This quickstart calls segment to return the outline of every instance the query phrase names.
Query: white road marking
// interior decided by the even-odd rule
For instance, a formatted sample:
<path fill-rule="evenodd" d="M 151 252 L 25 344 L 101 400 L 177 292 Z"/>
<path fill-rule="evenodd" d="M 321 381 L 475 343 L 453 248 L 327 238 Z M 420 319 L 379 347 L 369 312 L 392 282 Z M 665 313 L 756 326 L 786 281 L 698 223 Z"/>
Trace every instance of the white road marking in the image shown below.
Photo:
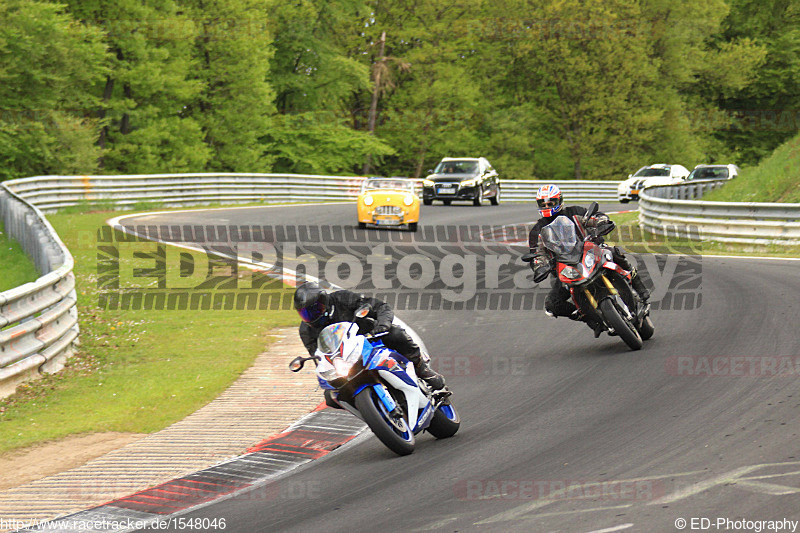
<path fill-rule="evenodd" d="M 634 523 L 629 523 L 613 527 L 599 530 L 594 530 L 587 533 L 609 533 L 624 530 L 633 527 Z"/>
<path fill-rule="evenodd" d="M 649 502 L 648 505 L 661 505 L 675 502 L 700 493 L 719 485 L 728 484 L 734 482 L 741 476 L 755 470 L 759 466 L 748 466 L 733 470 L 707 480 L 692 484 L 684 488 Z"/>
<path fill-rule="evenodd" d="M 442 528 L 448 524 L 454 521 L 458 520 L 458 517 L 449 517 L 426 525 L 416 529 L 410 530 L 415 532 L 430 531 L 434 531 Z"/>
<path fill-rule="evenodd" d="M 543 517 L 548 517 L 569 515 L 611 510 L 627 509 L 633 506 L 633 504 L 626 504 L 622 505 L 590 508 L 565 511 L 558 511 L 543 513 L 538 513 L 525 518 L 516 518 L 519 519 L 531 519 Z M 494 517 L 478 522 L 474 525 L 482 525 L 506 520 L 493 520 Z"/>
<path fill-rule="evenodd" d="M 767 479 L 771 477 L 777 477 L 782 474 L 775 474 L 775 476 L 757 476 L 754 478 L 745 477 L 744 475 L 762 468 L 788 466 L 797 466 L 800 461 L 792 461 L 794 462 L 774 463 L 768 463 L 748 466 L 739 468 L 710 479 L 696 483 L 658 499 L 649 502 L 648 505 L 659 505 L 671 503 L 700 493 L 710 489 L 716 486 L 729 484 L 750 483 L 750 488 L 760 487 L 762 490 L 766 490 L 767 486 L 772 484 L 757 484 L 753 479 Z M 773 490 L 779 485 L 773 485 L 769 490 Z M 785 490 L 794 489 L 791 487 L 784 487 Z M 773 494 L 773 492 L 764 492 L 767 494 Z M 793 490 L 788 493 L 796 492 Z"/>
<path fill-rule="evenodd" d="M 738 481 L 734 484 L 738 487 L 751 489 L 759 493 L 771 495 L 783 495 L 800 493 L 800 488 L 769 483 L 753 481 Z"/>
<path fill-rule="evenodd" d="M 545 498 L 528 502 L 475 523 L 474 525 L 482 525 L 513 520 L 524 520 L 530 518 L 541 516 L 549 516 L 554 513 L 534 514 L 530 516 L 525 516 L 552 503 L 564 501 L 564 498 Z M 647 481 L 696 475 L 706 473 L 704 470 L 679 473 L 651 476 L 620 480 L 610 480 L 607 482 L 598 482 L 581 485 L 585 487 L 600 486 L 604 483 L 634 483 L 643 481 Z M 613 509 L 618 507 L 606 507 L 555 513 L 556 514 L 564 514 L 584 512 L 607 509 Z M 626 504 L 618 508 L 627 508 L 634 504 Z"/>

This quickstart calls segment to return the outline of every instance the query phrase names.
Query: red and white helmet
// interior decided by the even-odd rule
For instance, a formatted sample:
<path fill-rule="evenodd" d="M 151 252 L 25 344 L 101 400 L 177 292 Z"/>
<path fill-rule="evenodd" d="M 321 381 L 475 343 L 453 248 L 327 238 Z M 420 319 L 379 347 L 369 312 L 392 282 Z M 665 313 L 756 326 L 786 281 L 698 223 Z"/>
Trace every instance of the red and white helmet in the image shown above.
<path fill-rule="evenodd" d="M 556 215 L 561 210 L 563 202 L 563 197 L 559 188 L 555 185 L 545 185 L 540 187 L 536 196 L 536 200 L 539 207 L 539 211 L 542 217 L 548 218 Z"/>

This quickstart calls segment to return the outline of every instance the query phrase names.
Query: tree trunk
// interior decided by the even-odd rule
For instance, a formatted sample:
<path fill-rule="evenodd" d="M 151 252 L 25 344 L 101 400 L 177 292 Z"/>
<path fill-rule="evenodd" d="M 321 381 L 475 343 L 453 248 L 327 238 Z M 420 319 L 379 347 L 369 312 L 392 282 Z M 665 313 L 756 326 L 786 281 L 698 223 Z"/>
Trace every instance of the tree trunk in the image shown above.
<path fill-rule="evenodd" d="M 576 180 L 580 180 L 584 178 L 582 178 L 581 164 L 581 160 L 580 155 L 574 155 L 574 176 Z"/>
<path fill-rule="evenodd" d="M 374 73 L 374 85 L 371 103 L 368 118 L 368 131 L 370 135 L 374 135 L 374 132 L 376 123 L 377 107 L 381 86 L 381 75 L 382 69 L 373 67 Z M 386 31 L 381 33 L 380 43 L 379 58 L 376 64 L 381 64 L 385 62 L 385 53 Z M 362 174 L 367 175 L 371 168 L 371 154 L 367 154 L 365 163 L 363 164 Z"/>
<path fill-rule="evenodd" d="M 111 76 L 107 76 L 106 82 L 102 99 L 102 106 L 98 112 L 98 117 L 102 123 L 106 116 L 106 107 L 111 98 L 112 94 L 113 94 L 114 80 Z M 101 129 L 98 144 L 103 150 L 106 146 L 108 131 L 108 126 L 106 123 Z M 102 169 L 102 157 L 101 157 L 100 165 Z"/>

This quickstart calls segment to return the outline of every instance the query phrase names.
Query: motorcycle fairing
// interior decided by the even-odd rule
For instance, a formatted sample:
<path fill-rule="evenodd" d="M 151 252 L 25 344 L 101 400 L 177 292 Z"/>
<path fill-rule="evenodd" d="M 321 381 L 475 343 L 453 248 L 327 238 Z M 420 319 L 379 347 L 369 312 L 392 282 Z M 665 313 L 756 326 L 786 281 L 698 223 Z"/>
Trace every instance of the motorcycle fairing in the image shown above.
<path fill-rule="evenodd" d="M 416 386 L 416 376 L 412 379 L 408 374 L 409 368 L 413 369 L 413 365 L 408 364 L 408 360 L 403 356 L 384 347 L 374 349 L 368 354 L 364 353 L 363 362 L 364 367 L 370 370 L 384 370 L 394 373 L 409 385 Z M 405 368 L 399 362 L 406 363 Z"/>
<path fill-rule="evenodd" d="M 412 385 L 401 379 L 398 373 L 380 369 L 378 373 L 388 384 L 404 394 L 406 400 L 408 421 L 409 426 L 415 434 L 429 424 L 432 412 L 430 402 L 426 396 L 422 393 L 418 386 Z M 420 406 L 424 406 L 422 414 L 419 412 Z M 410 366 L 410 371 L 415 374 L 413 366 Z M 414 375 L 415 382 L 416 384 L 416 375 Z"/>

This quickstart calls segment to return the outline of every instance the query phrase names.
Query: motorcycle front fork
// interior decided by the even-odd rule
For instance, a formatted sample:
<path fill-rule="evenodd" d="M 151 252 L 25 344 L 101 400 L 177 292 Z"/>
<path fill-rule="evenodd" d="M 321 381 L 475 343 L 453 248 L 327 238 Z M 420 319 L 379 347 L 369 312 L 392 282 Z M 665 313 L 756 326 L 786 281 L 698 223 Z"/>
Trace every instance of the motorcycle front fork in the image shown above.
<path fill-rule="evenodd" d="M 611 282 L 605 275 L 601 275 L 600 277 L 610 294 L 618 303 L 626 313 L 629 319 L 633 316 L 628 308 L 621 299 L 617 290 Z M 588 289 L 589 288 L 585 288 L 584 293 L 591 306 L 597 311 L 599 305 L 597 301 Z"/>

